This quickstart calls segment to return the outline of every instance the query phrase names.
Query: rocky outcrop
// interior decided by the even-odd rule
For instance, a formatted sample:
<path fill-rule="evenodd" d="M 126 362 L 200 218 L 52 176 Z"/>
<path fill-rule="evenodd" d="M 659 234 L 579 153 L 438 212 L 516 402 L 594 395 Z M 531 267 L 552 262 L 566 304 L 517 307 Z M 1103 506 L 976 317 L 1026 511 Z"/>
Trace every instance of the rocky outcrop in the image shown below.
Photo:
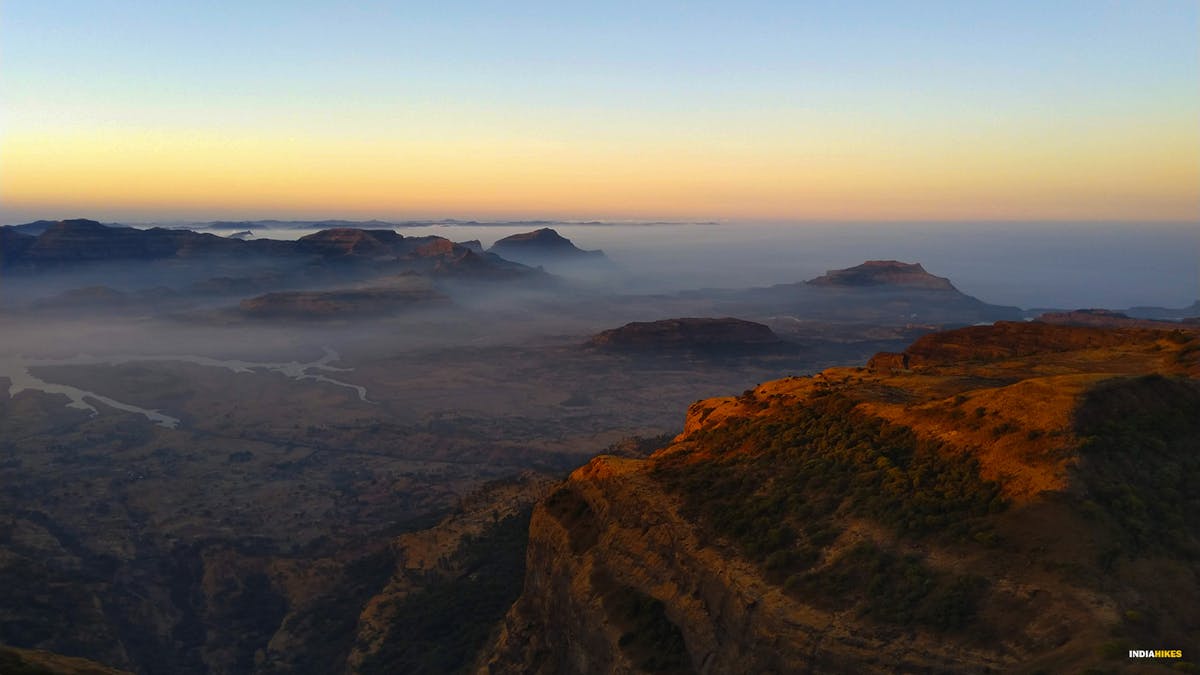
<path fill-rule="evenodd" d="M 1200 339 L 1180 332 L 1073 328 L 1040 324 L 1003 324 L 950 332 L 910 352 L 927 356 L 932 345 L 954 345 L 955 359 L 925 362 L 921 373 L 843 368 L 763 384 L 741 395 L 699 402 L 690 408 L 684 433 L 647 460 L 601 456 L 577 471 L 535 509 L 531 522 L 525 589 L 478 668 L 481 673 L 779 672 L 864 673 L 951 672 L 1074 672 L 1123 664 L 1127 645 L 1166 640 L 1190 653 L 1200 624 L 1200 583 L 1191 571 L 1200 540 L 1198 507 L 1166 486 L 1200 478 L 1195 407 L 1200 404 Z M 1127 507 L 1131 498 L 1155 514 Z"/>
<path fill-rule="evenodd" d="M 698 351 L 744 351 L 775 347 L 780 344 L 780 340 L 768 326 L 759 323 L 733 318 L 679 318 L 647 322 L 635 322 L 596 334 L 588 343 L 591 347 L 620 351 L 646 352 L 691 350 Z"/>
<path fill-rule="evenodd" d="M 825 275 L 810 280 L 805 283 L 815 286 L 858 288 L 878 286 L 916 288 L 927 290 L 957 291 L 948 279 L 930 274 L 918 263 L 905 263 L 893 260 L 866 261 L 858 266 L 845 269 L 828 271 Z"/>

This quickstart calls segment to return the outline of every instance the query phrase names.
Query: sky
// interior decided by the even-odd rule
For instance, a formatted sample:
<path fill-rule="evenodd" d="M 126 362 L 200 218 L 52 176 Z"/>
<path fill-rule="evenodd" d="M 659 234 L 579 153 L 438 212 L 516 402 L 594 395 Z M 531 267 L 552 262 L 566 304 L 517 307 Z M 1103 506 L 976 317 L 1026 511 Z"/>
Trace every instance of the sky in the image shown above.
<path fill-rule="evenodd" d="M 443 2 L 0 0 L 0 222 L 77 217 L 132 221 L 231 218 L 509 218 L 824 221 L 1098 220 L 1135 222 L 1200 220 L 1200 2 L 1187 0 L 750 2 Z"/>

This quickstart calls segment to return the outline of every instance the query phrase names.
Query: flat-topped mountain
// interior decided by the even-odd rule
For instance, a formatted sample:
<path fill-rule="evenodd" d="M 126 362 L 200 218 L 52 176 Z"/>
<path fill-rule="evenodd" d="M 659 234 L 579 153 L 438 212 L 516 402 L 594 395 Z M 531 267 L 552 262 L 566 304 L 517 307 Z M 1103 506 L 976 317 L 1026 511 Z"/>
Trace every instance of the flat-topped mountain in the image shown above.
<path fill-rule="evenodd" d="M 593 347 L 604 349 L 627 351 L 691 350 L 701 351 L 718 350 L 751 350 L 777 346 L 781 341 L 767 325 L 734 318 L 677 318 L 648 322 L 633 322 L 618 328 L 604 331 L 592 337 L 588 344 Z"/>
<path fill-rule="evenodd" d="M 830 271 L 805 283 L 815 286 L 859 288 L 866 287 L 900 287 L 930 290 L 957 291 L 947 278 L 935 276 L 927 272 L 920 263 L 906 263 L 893 260 L 868 261 L 850 268 Z"/>
<path fill-rule="evenodd" d="M 716 302 L 716 311 L 763 317 L 786 316 L 848 322 L 863 322 L 891 325 L 924 324 L 959 325 L 1023 318 L 1021 308 L 990 304 L 960 292 L 948 279 L 930 274 L 920 264 L 894 261 L 868 261 L 860 265 L 842 270 L 834 270 L 809 281 L 736 291 L 714 291 L 709 293 Z M 688 295 L 702 298 L 705 291 Z"/>
<path fill-rule="evenodd" d="M 704 400 L 690 406 L 683 434 L 647 459 L 601 456 L 575 472 L 533 510 L 525 587 L 479 672 L 817 672 L 824 673 L 1117 671 L 1140 645 L 1167 643 L 1187 656 L 1200 647 L 1200 583 L 1193 571 L 1200 556 L 1200 503 L 1190 496 L 1200 471 L 1200 331 L 1117 329 L 1010 323 L 951 331 L 922 338 L 907 351 L 912 372 L 888 368 L 840 368 L 762 384 L 737 396 Z"/>
<path fill-rule="evenodd" d="M 542 228 L 534 231 L 516 234 L 498 240 L 488 251 L 512 260 L 528 264 L 536 264 L 577 260 L 586 260 L 597 261 L 606 259 L 603 252 L 598 250 L 589 251 L 578 248 L 569 240 L 550 228 Z"/>

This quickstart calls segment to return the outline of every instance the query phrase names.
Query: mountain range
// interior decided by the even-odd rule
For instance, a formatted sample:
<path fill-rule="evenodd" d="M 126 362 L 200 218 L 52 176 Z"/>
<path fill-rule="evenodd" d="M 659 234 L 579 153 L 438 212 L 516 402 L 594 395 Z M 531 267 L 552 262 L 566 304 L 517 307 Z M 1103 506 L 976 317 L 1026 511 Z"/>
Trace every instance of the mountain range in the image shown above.
<path fill-rule="evenodd" d="M 434 236 L 405 237 L 389 229 L 371 230 L 348 228 L 328 229 L 293 240 L 231 238 L 180 229 L 153 228 L 149 229 L 104 225 L 96 221 L 80 219 L 33 224 L 43 226 L 37 235 L 27 234 L 28 226 L 0 228 L 1 259 L 9 270 L 38 270 L 92 262 L 161 260 L 171 258 L 188 260 L 208 256 L 293 258 L 308 257 L 326 261 L 379 262 L 403 263 L 412 268 L 439 273 L 450 273 L 511 275 L 532 272 L 523 266 Z"/>

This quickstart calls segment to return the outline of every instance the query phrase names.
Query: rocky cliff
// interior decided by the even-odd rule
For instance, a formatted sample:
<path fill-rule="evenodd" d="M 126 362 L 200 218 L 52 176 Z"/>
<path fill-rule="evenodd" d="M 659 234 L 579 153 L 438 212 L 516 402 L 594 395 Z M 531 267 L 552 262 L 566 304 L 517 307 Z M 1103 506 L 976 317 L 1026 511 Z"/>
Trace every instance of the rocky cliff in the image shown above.
<path fill-rule="evenodd" d="M 882 363 L 765 383 L 737 397 L 710 399 L 690 406 L 684 433 L 646 460 L 601 456 L 576 472 L 533 511 L 524 590 L 478 670 L 491 673 L 771 672 L 858 673 L 937 672 L 1156 672 L 1177 664 L 1130 661 L 1127 651 L 1161 644 L 1194 655 L 1200 637 L 1200 506 L 1188 486 L 1200 478 L 1200 332 L 1002 324 L 949 332 L 917 341 L 903 370 Z"/>

